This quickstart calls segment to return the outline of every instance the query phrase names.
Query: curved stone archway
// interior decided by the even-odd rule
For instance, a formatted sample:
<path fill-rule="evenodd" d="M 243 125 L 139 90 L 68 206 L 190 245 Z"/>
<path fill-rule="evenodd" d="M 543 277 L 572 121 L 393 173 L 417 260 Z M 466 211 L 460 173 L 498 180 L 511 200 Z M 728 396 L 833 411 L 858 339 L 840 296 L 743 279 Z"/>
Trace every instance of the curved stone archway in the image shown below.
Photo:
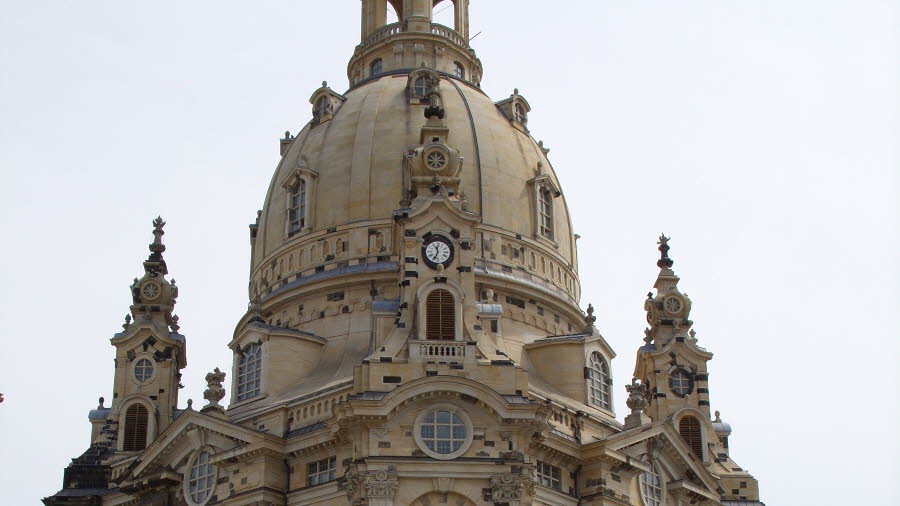
<path fill-rule="evenodd" d="M 441 506 L 445 505 L 450 506 L 476 506 L 476 503 L 465 497 L 459 494 L 453 493 L 430 492 L 421 496 L 411 503 L 411 506 Z"/>

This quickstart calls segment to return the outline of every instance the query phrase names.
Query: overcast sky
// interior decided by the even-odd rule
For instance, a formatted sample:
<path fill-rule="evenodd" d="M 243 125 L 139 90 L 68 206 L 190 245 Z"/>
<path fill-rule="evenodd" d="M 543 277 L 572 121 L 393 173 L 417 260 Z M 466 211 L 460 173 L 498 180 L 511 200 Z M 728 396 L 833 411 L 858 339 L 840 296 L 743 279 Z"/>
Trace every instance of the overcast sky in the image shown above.
<path fill-rule="evenodd" d="M 595 304 L 600 329 L 619 355 L 613 362 L 619 419 L 627 415 L 624 398 L 644 329 L 643 299 L 656 278 L 656 237 L 668 233 L 681 288 L 692 297 L 699 344 L 716 354 L 710 365 L 711 404 L 734 427 L 731 456 L 760 480 L 763 499 L 770 505 L 898 505 L 898 299 L 900 158 L 898 8 L 896 0 L 489 1 L 471 0 L 473 44 L 484 64 L 483 90 L 498 101 L 518 87 L 534 108 L 528 126 L 548 146 L 580 239 L 582 305 Z M 63 467 L 90 445 L 87 414 L 101 396 L 111 399 L 114 349 L 108 342 L 129 309 L 129 282 L 141 273 L 154 216 L 164 215 L 169 270 L 181 288 L 177 309 L 189 349 L 181 406 L 190 398 L 201 404 L 205 373 L 217 366 L 229 372 L 232 357 L 226 346 L 247 302 L 249 231 L 278 159 L 278 140 L 285 130 L 297 131 L 310 119 L 309 95 L 326 79 L 339 92 L 347 88 L 346 64 L 359 38 L 359 0 L 242 2 L 197 0 L 176 2 L 0 0 L 0 224 L 5 288 L 0 294 L 3 334 L 0 375 L 0 504 L 31 505 L 61 488 Z"/>

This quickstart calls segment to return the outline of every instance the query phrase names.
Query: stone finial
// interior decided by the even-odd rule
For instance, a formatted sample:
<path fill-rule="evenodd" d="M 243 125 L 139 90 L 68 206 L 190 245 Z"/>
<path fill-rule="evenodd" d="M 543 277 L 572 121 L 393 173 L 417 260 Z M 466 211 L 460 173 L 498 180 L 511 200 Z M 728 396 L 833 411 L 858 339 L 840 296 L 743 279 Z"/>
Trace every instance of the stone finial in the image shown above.
<path fill-rule="evenodd" d="M 323 80 L 322 85 L 323 88 L 328 88 L 328 84 L 327 80 Z"/>
<path fill-rule="evenodd" d="M 127 330 L 130 325 L 132 321 L 132 318 L 130 314 L 126 314 L 123 326 L 124 327 L 122 328 Z"/>
<path fill-rule="evenodd" d="M 193 400 L 189 398 L 187 401 L 187 410 L 193 410 Z"/>
<path fill-rule="evenodd" d="M 585 322 L 587 330 L 591 330 L 595 323 L 597 318 L 594 315 L 594 307 L 590 304 L 589 304 L 585 318 Z"/>
<path fill-rule="evenodd" d="M 97 409 L 100 410 L 105 409 L 104 405 L 105 401 L 104 397 L 99 397 L 98 401 L 98 405 Z"/>
<path fill-rule="evenodd" d="M 227 375 L 216 367 L 213 372 L 208 373 L 205 378 L 208 384 L 208 388 L 204 392 L 204 399 L 210 402 L 200 412 L 214 411 L 224 413 L 224 408 L 218 403 L 225 397 L 225 390 L 222 384 Z"/>
<path fill-rule="evenodd" d="M 645 384 L 640 383 L 637 378 L 633 378 L 632 383 L 625 387 L 629 395 L 626 403 L 631 412 L 626 418 L 625 423 L 626 430 L 645 425 L 651 421 L 644 412 L 649 402 L 649 386 Z"/>
<path fill-rule="evenodd" d="M 661 254 L 661 258 L 657 263 L 658 267 L 663 268 L 670 268 L 674 265 L 674 261 L 670 258 L 669 259 L 668 253 L 670 249 L 668 242 L 671 239 L 663 234 L 659 237 L 659 246 L 658 250 L 659 250 Z"/>
<path fill-rule="evenodd" d="M 177 333 L 180 329 L 180 327 L 178 323 L 179 322 L 179 318 L 177 314 L 172 316 L 172 322 L 170 323 L 171 331 Z"/>
<path fill-rule="evenodd" d="M 652 332 L 650 328 L 645 328 L 644 334 L 645 333 L 644 341 L 646 345 L 650 345 L 652 343 L 653 339 Z"/>
<path fill-rule="evenodd" d="M 166 223 L 159 215 L 153 222 L 154 228 L 153 232 L 154 238 L 154 242 L 148 246 L 151 253 L 149 260 L 154 261 L 162 261 L 162 254 L 166 248 L 164 244 L 162 244 L 162 237 L 165 233 L 163 229 Z"/>
<path fill-rule="evenodd" d="M 720 411 L 716 410 L 718 411 L 715 411 L 715 418 L 714 422 L 719 422 L 723 421 L 721 419 Z"/>

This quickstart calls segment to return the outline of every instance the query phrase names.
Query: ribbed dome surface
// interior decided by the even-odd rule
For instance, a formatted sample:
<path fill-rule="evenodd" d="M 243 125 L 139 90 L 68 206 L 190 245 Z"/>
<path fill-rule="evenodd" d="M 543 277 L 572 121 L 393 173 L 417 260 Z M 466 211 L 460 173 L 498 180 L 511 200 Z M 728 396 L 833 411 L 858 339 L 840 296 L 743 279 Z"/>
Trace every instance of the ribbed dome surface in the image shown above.
<path fill-rule="evenodd" d="M 255 246 L 252 276 L 257 276 L 276 258 L 311 234 L 342 226 L 391 220 L 393 212 L 401 207 L 404 171 L 404 154 L 420 143 L 420 131 L 425 123 L 424 106 L 411 105 L 407 94 L 408 74 L 400 73 L 371 80 L 350 90 L 332 118 L 322 123 L 311 122 L 297 135 L 278 167 L 270 185 L 260 219 Z M 464 81 L 442 76 L 441 87 L 449 133 L 448 144 L 464 156 L 460 189 L 468 196 L 470 211 L 482 214 L 482 226 L 505 234 L 533 238 L 536 218 L 532 181 L 540 164 L 558 188 L 558 181 L 539 144 L 521 128 L 511 122 L 488 96 Z M 318 173 L 316 194 L 310 197 L 314 218 L 310 232 L 287 237 L 286 230 L 288 191 L 282 184 L 301 164 Z M 553 198 L 556 245 L 534 243 L 572 278 L 573 294 L 578 292 L 574 239 L 564 197 Z M 355 245 L 350 243 L 351 257 Z M 499 243 L 495 255 L 500 255 Z"/>

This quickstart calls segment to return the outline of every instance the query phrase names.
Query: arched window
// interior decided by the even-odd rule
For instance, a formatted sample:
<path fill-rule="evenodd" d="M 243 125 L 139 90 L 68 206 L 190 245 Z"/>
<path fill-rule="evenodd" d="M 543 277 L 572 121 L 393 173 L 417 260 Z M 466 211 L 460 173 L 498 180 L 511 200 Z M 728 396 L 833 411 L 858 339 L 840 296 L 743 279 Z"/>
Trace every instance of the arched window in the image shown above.
<path fill-rule="evenodd" d="M 465 69 L 462 64 L 458 62 L 454 62 L 454 74 L 457 78 L 464 79 L 465 79 Z"/>
<path fill-rule="evenodd" d="M 642 499 L 645 506 L 661 506 L 664 502 L 664 496 L 661 476 L 655 463 L 650 462 L 651 471 L 642 473 L 639 479 Z"/>
<path fill-rule="evenodd" d="M 322 95 L 315 103 L 313 113 L 315 120 L 321 120 L 323 117 L 332 113 L 332 105 L 330 100 L 328 96 Z"/>
<path fill-rule="evenodd" d="M 453 296 L 449 291 L 442 289 L 436 289 L 429 293 L 426 299 L 425 307 L 426 315 L 426 339 L 431 340 L 455 340 L 455 300 Z"/>
<path fill-rule="evenodd" d="M 373 77 L 377 76 L 383 73 L 383 61 L 380 57 L 371 63 L 370 68 L 370 76 Z"/>
<path fill-rule="evenodd" d="M 240 357 L 237 376 L 237 400 L 242 401 L 256 396 L 260 394 L 262 365 L 261 354 L 261 345 L 258 343 L 253 343 L 245 348 Z"/>
<path fill-rule="evenodd" d="M 542 187 L 539 192 L 539 201 L 540 234 L 545 237 L 552 240 L 553 238 L 553 198 L 550 188 Z"/>
<path fill-rule="evenodd" d="M 216 483 L 217 471 L 216 466 L 209 463 L 210 454 L 205 451 L 197 455 L 190 467 L 190 473 L 187 479 L 187 490 L 189 494 L 190 501 L 195 505 L 201 505 L 206 504 L 215 488 Z"/>
<path fill-rule="evenodd" d="M 141 404 L 134 404 L 126 410 L 124 436 L 123 451 L 139 451 L 145 449 L 147 444 L 147 436 L 149 420 L 149 414 L 147 408 Z"/>
<path fill-rule="evenodd" d="M 527 125 L 528 120 L 527 116 L 527 112 L 524 106 L 520 103 L 516 103 L 514 110 L 514 118 L 516 122 L 524 126 Z"/>
<path fill-rule="evenodd" d="M 610 382 L 611 384 L 609 369 L 606 362 L 599 352 L 593 352 L 590 357 L 590 361 L 588 369 L 589 393 L 590 403 L 604 409 L 611 409 Z"/>
<path fill-rule="evenodd" d="M 681 435 L 696 456 L 702 460 L 703 456 L 702 447 L 702 437 L 700 423 L 696 417 L 692 416 L 684 416 L 679 423 L 679 431 Z"/>
<path fill-rule="evenodd" d="M 305 180 L 301 179 L 295 185 L 290 188 L 289 208 L 288 215 L 289 225 L 288 230 L 290 236 L 301 231 L 306 225 L 306 211 L 307 189 L 307 184 Z"/>

